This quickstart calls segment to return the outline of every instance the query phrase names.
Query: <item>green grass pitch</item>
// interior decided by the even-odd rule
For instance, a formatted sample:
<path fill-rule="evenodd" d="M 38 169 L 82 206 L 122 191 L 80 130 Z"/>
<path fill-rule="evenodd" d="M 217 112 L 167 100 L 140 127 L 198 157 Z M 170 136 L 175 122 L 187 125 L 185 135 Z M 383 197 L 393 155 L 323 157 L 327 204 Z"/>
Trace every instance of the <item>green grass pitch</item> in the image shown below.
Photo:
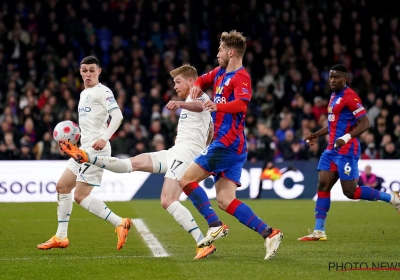
<path fill-rule="evenodd" d="M 281 229 L 285 236 L 275 259 L 264 262 L 265 253 L 262 237 L 241 224 L 233 217 L 218 209 L 219 217 L 230 226 L 229 236 L 216 241 L 217 252 L 208 258 L 194 261 L 195 245 L 193 240 L 155 200 L 135 200 L 127 202 L 108 202 L 108 206 L 119 215 L 134 218 L 141 218 L 171 257 L 155 258 L 135 228 L 131 229 L 128 240 L 122 250 L 116 251 L 117 240 L 112 225 L 92 215 L 75 203 L 70 222 L 69 233 L 70 244 L 68 248 L 43 251 L 36 249 L 36 245 L 46 240 L 55 233 L 57 224 L 56 211 L 56 203 L 0 203 L 0 279 L 177 279 L 400 279 L 400 271 L 358 271 L 336 272 L 334 268 L 329 269 L 330 263 L 363 262 L 368 264 L 388 262 L 400 264 L 400 251 L 398 240 L 400 226 L 400 216 L 391 205 L 381 202 L 332 202 L 327 224 L 328 242 L 297 242 L 297 238 L 307 233 L 308 228 L 312 228 L 314 224 L 314 202 L 301 200 L 245 200 L 255 213 L 270 225 Z M 204 234 L 207 228 L 206 222 L 188 201 L 183 202 L 193 214 Z M 216 200 L 211 202 L 217 209 Z"/>

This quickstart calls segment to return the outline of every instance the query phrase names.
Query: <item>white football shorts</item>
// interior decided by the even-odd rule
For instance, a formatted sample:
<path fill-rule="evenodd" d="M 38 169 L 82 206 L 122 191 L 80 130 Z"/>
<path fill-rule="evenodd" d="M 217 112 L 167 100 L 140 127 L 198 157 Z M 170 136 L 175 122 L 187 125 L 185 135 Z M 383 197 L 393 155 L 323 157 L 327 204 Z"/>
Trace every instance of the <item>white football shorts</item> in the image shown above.
<path fill-rule="evenodd" d="M 186 144 L 179 144 L 181 145 L 176 145 L 169 149 L 152 153 L 148 153 L 152 159 L 153 165 L 153 173 L 165 173 L 165 176 L 174 180 L 179 180 L 183 175 L 188 167 L 193 161 L 195 157 L 199 155 L 203 149 L 198 146 L 194 145 Z"/>
<path fill-rule="evenodd" d="M 102 179 L 103 174 L 105 170 L 89 163 L 83 163 L 81 164 L 76 162 L 70 157 L 67 164 L 67 168 L 71 170 L 77 177 L 76 181 L 83 182 L 88 184 L 92 186 L 100 186 Z M 92 156 L 111 156 L 111 147 L 109 141 L 103 150 L 97 151 L 90 147 L 80 147 L 80 149 L 84 150 Z"/>

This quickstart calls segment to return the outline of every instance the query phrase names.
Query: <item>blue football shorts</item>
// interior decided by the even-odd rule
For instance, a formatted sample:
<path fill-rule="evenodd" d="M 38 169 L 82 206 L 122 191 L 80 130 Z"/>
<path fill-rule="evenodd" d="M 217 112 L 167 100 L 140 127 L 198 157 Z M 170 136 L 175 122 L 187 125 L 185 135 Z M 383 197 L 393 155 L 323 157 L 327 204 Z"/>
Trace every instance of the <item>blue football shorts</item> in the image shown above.
<path fill-rule="evenodd" d="M 358 164 L 359 157 L 357 156 L 345 155 L 341 155 L 336 153 L 332 151 L 324 151 L 320 158 L 317 170 L 330 171 L 334 172 L 338 172 L 340 180 L 351 180 L 358 179 L 359 175 Z"/>
<path fill-rule="evenodd" d="M 217 141 L 213 141 L 208 147 L 201 152 L 201 154 L 196 157 L 194 161 L 196 163 L 204 170 L 211 175 L 214 175 L 214 181 L 216 182 L 222 177 L 233 182 L 239 186 L 241 185 L 240 180 L 243 165 L 246 161 L 247 157 L 247 153 L 238 154 L 234 151 L 227 148 L 221 142 Z"/>

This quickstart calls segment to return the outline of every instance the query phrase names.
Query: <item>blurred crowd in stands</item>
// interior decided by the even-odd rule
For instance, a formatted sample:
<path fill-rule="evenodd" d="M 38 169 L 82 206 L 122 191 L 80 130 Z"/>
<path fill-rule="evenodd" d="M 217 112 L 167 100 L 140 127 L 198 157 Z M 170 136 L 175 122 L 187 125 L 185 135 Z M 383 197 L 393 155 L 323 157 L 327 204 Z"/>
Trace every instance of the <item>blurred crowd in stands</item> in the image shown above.
<path fill-rule="evenodd" d="M 346 65 L 350 72 L 348 83 L 360 96 L 371 120 L 372 128 L 361 137 L 362 159 L 398 159 L 400 154 L 400 30 L 397 9 L 378 9 L 374 1 L 358 0 L 309 1 L 305 0 L 263 1 L 249 0 L 244 7 L 242 1 L 197 1 L 196 16 L 190 14 L 189 1 L 179 0 L 78 0 L 4 1 L 0 2 L 0 159 L 62 159 L 52 138 L 52 129 L 61 120 L 77 121 L 77 104 L 83 87 L 79 71 L 79 60 L 88 55 L 97 55 L 102 65 L 101 82 L 111 88 L 124 115 L 124 122 L 111 141 L 114 156 L 126 156 L 169 148 L 173 145 L 180 113 L 166 110 L 165 105 L 170 99 L 177 99 L 169 73 L 173 69 L 185 63 L 193 64 L 201 75 L 217 65 L 216 56 L 221 32 L 235 29 L 243 32 L 249 42 L 243 63 L 252 77 L 253 95 L 246 120 L 246 130 L 250 161 L 318 160 L 327 143 L 324 137 L 316 145 L 310 148 L 302 141 L 303 137 L 327 124 L 327 105 L 330 95 L 328 80 L 329 68 L 338 63 Z M 196 36 L 189 34 L 188 18 L 196 19 Z M 190 40 L 196 37 L 195 50 Z"/>

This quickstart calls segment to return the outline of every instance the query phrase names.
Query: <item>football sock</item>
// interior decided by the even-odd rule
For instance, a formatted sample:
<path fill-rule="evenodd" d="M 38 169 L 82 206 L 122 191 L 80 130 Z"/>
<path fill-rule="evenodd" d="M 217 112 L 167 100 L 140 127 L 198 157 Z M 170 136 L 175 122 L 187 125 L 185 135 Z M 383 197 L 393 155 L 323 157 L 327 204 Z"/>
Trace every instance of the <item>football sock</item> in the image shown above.
<path fill-rule="evenodd" d="M 330 202 L 331 204 L 330 196 L 330 192 L 322 192 L 318 191 L 318 195 L 316 203 L 315 211 L 315 215 L 316 221 L 314 230 L 325 231 L 325 226 L 327 214 L 330 208 Z"/>
<path fill-rule="evenodd" d="M 87 210 L 100 218 L 106 220 L 112 224 L 116 227 L 121 225 L 122 223 L 122 218 L 116 215 L 106 206 L 104 202 L 97 198 L 89 194 L 86 198 L 81 201 L 80 205 Z"/>
<path fill-rule="evenodd" d="M 58 205 L 57 209 L 58 223 L 58 227 L 55 236 L 60 239 L 63 239 L 67 237 L 69 221 L 73 206 L 72 195 L 71 193 L 67 194 L 58 194 Z"/>
<path fill-rule="evenodd" d="M 114 157 L 106 156 L 95 156 L 89 158 L 89 162 L 97 166 L 108 170 L 117 173 L 128 173 L 132 172 L 132 165 L 130 159 L 131 158 L 122 159 Z"/>
<path fill-rule="evenodd" d="M 219 219 L 217 215 L 212 207 L 210 202 L 205 191 L 201 188 L 197 182 L 191 182 L 184 187 L 183 190 L 185 193 L 189 198 L 197 209 L 207 221 L 210 226 L 218 226 L 217 224 L 221 225 L 222 224 L 219 220 Z"/>
<path fill-rule="evenodd" d="M 259 232 L 257 233 L 262 234 L 263 230 L 267 227 L 267 224 L 263 222 L 260 218 L 255 215 L 251 208 L 237 199 L 234 199 L 229 205 L 226 210 L 226 212 L 235 217 L 243 224 L 253 230 Z"/>
<path fill-rule="evenodd" d="M 175 201 L 165 210 L 174 217 L 174 218 L 183 229 L 192 235 L 192 236 L 196 242 L 197 243 L 205 237 L 203 235 L 192 215 L 188 209 L 182 205 L 179 201 Z"/>
<path fill-rule="evenodd" d="M 359 199 L 372 201 L 381 200 L 389 203 L 392 198 L 391 194 L 385 193 L 386 192 L 381 192 L 377 190 L 367 186 L 358 186 L 355 191 L 354 194 L 353 199 Z"/>

